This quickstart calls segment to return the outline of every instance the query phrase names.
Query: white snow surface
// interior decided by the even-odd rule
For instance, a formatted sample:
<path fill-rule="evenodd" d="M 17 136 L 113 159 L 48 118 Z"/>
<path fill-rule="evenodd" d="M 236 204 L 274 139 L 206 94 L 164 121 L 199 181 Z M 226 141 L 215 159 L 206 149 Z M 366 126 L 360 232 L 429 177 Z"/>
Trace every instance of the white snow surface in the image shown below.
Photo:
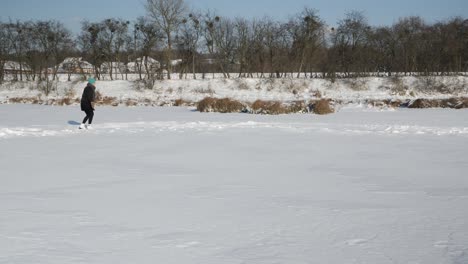
<path fill-rule="evenodd" d="M 77 106 L 67 107 L 28 105 L 0 105 L 0 263 L 123 263 L 202 263 L 206 264 L 235 263 L 361 263 L 468 264 L 468 163 L 466 155 L 468 144 L 468 111 L 440 109 L 382 111 L 357 107 L 346 107 L 336 114 L 327 116 L 305 115 L 264 116 L 244 114 L 201 114 L 190 108 L 101 107 L 97 109 L 93 130 L 79 131 L 76 124 L 84 117 Z"/>

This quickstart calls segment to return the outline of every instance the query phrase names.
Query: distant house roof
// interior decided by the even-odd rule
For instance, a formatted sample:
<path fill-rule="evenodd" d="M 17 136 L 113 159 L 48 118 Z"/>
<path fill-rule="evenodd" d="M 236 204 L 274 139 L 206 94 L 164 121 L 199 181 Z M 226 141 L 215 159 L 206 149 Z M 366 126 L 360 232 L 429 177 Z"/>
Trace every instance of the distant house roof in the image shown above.
<path fill-rule="evenodd" d="M 135 59 L 135 61 L 127 63 L 127 68 L 131 71 L 136 71 L 138 70 L 137 67 L 144 68 L 144 64 L 146 64 L 154 69 L 159 69 L 161 66 L 160 62 L 150 57 L 142 57 Z"/>
<path fill-rule="evenodd" d="M 93 65 L 90 63 L 82 59 L 82 57 L 67 57 L 63 62 L 59 64 L 59 68 L 63 69 L 65 68 L 76 67 L 80 67 L 84 69 L 93 69 Z"/>
<path fill-rule="evenodd" d="M 176 66 L 182 63 L 183 62 L 182 59 L 174 59 L 176 60 L 171 60 L 171 66 Z"/>
<path fill-rule="evenodd" d="M 134 62 L 134 63 L 139 62 L 137 63 L 145 62 L 149 63 L 160 64 L 160 62 L 151 57 L 147 56 L 149 57 L 143 57 L 137 58 Z"/>
<path fill-rule="evenodd" d="M 23 63 L 19 64 L 21 63 L 14 61 L 6 61 L 4 65 L 4 70 L 7 71 L 18 71 L 21 69 L 25 71 L 30 71 L 31 69 L 27 64 Z"/>

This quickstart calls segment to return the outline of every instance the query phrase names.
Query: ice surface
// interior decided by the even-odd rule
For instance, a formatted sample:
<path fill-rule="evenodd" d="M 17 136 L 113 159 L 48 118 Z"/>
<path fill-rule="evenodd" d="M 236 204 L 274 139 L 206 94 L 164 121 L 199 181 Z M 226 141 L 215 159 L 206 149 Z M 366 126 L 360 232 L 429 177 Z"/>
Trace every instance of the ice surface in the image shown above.
<path fill-rule="evenodd" d="M 331 116 L 301 115 L 262 116 L 243 114 L 202 114 L 187 108 L 97 108 L 93 131 L 79 131 L 76 126 L 84 116 L 77 107 L 60 107 L 0 104 L 0 263 L 237 263 L 379 263 L 468 264 L 468 164 L 466 154 L 468 143 L 468 110 L 416 110 L 374 111 L 358 108 L 346 108 Z"/>

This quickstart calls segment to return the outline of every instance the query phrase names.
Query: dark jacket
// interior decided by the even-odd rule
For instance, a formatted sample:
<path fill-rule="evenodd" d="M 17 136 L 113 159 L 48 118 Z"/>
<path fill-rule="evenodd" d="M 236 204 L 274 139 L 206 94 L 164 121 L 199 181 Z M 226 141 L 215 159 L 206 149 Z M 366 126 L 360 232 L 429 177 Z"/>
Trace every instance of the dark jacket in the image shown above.
<path fill-rule="evenodd" d="M 88 83 L 83 92 L 83 94 L 81 100 L 81 110 L 83 111 L 90 110 L 94 110 L 91 103 L 95 101 L 95 86 L 89 83 Z"/>

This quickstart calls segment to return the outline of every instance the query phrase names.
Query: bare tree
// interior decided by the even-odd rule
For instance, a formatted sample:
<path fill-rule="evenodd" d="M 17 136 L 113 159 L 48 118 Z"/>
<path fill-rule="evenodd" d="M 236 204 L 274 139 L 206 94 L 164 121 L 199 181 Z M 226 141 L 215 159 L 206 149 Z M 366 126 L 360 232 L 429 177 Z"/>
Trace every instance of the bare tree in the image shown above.
<path fill-rule="evenodd" d="M 193 78 L 196 79 L 196 56 L 197 58 L 199 44 L 203 29 L 200 21 L 201 19 L 201 15 L 195 12 L 193 12 L 188 15 L 188 18 L 182 20 L 183 24 L 181 28 L 179 42 L 179 51 L 182 51 L 184 57 L 183 60 L 183 69 L 180 73 L 180 78 L 182 78 L 183 72 L 187 73 L 190 65 L 193 76 Z"/>
<path fill-rule="evenodd" d="M 280 62 L 279 55 L 281 48 L 281 38 L 284 34 L 284 28 L 280 26 L 280 24 L 266 17 L 262 22 L 263 26 L 264 36 L 262 39 L 263 40 L 263 44 L 266 50 L 266 58 L 265 66 L 262 67 L 262 75 L 265 70 L 270 73 L 270 78 L 276 74 L 276 77 L 279 77 L 280 67 Z"/>
<path fill-rule="evenodd" d="M 11 43 L 8 37 L 7 26 L 6 24 L 2 23 L 0 23 L 0 85 L 4 80 L 4 67 L 7 60 L 7 55 L 10 53 Z"/>
<path fill-rule="evenodd" d="M 153 20 L 157 27 L 161 28 L 165 34 L 167 39 L 166 62 L 168 74 L 168 78 L 171 79 L 172 65 L 171 63 L 172 59 L 172 53 L 173 33 L 178 31 L 179 27 L 182 23 L 187 8 L 184 0 L 147 0 L 145 7 L 149 15 Z"/>
<path fill-rule="evenodd" d="M 399 58 L 399 65 L 400 71 L 403 71 L 406 75 L 409 73 L 413 73 L 418 71 L 417 64 L 417 57 L 419 46 L 421 43 L 421 35 L 424 30 L 426 26 L 425 22 L 419 17 L 409 17 L 401 19 L 398 23 L 393 26 L 393 29 L 398 36 L 398 53 L 397 58 Z"/>
<path fill-rule="evenodd" d="M 237 18 L 234 23 L 234 26 L 236 38 L 236 59 L 239 64 L 239 77 L 245 77 L 245 73 L 249 66 L 249 51 L 252 47 L 250 46 L 252 38 L 251 34 L 251 30 L 249 26 L 249 22 L 242 18 Z"/>
<path fill-rule="evenodd" d="M 103 50 L 101 38 L 102 33 L 102 25 L 99 23 L 92 23 L 85 20 L 82 24 L 82 30 L 80 35 L 78 39 L 78 43 L 81 49 L 88 59 L 94 68 L 94 76 L 100 80 L 101 75 L 100 69 L 101 65 L 105 59 L 105 55 L 103 54 Z"/>
<path fill-rule="evenodd" d="M 371 44 L 371 49 L 367 52 L 371 52 L 370 59 L 367 63 L 373 63 L 370 66 L 374 72 L 384 72 L 390 77 L 395 68 L 396 56 L 397 41 L 397 37 L 394 32 L 390 27 L 380 27 L 373 30 L 369 40 L 370 40 Z"/>
<path fill-rule="evenodd" d="M 249 76 L 252 76 L 252 72 L 254 69 L 257 73 L 257 77 L 263 78 L 264 76 L 266 61 L 267 53 L 267 49 L 265 43 L 267 29 L 266 25 L 265 20 L 254 20 L 251 24 L 251 40 L 250 47 L 248 50 L 247 60 L 250 67 L 249 72 Z"/>
<path fill-rule="evenodd" d="M 343 20 L 339 21 L 339 25 L 333 36 L 333 44 L 339 48 L 341 66 L 344 72 L 348 75 L 352 71 L 360 73 L 364 70 L 363 63 L 365 60 L 362 53 L 365 51 L 365 47 L 368 42 L 369 33 L 371 29 L 369 26 L 366 18 L 362 12 L 354 11 L 346 14 L 346 16 Z"/>
<path fill-rule="evenodd" d="M 24 22 L 18 21 L 14 22 L 10 21 L 6 26 L 6 32 L 7 36 L 6 37 L 10 43 L 11 53 L 19 64 L 19 76 L 19 80 L 23 81 L 23 70 L 25 53 L 29 44 L 31 44 L 32 40 L 34 37 L 36 32 L 33 29 L 31 22 Z M 15 79 L 18 79 L 18 78 L 15 74 Z"/>
<path fill-rule="evenodd" d="M 302 12 L 289 22 L 289 29 L 293 42 L 293 46 L 297 51 L 296 58 L 298 62 L 297 75 L 298 78 L 305 68 L 306 64 L 310 64 L 315 52 L 318 50 L 319 46 L 324 45 L 324 24 L 319 17 L 316 10 L 308 8 L 305 8 Z"/>
<path fill-rule="evenodd" d="M 42 56 L 42 65 L 41 69 L 43 69 L 44 76 L 41 80 L 45 81 L 45 84 L 39 87 L 47 94 L 52 90 L 53 86 L 49 79 L 49 74 L 53 72 L 53 79 L 55 80 L 59 62 L 60 62 L 64 59 L 63 55 L 65 50 L 69 50 L 72 46 L 73 42 L 71 39 L 69 31 L 59 22 L 55 21 L 39 21 L 34 24 L 34 33 L 37 43 L 37 48 Z"/>
<path fill-rule="evenodd" d="M 117 70 L 115 73 L 117 76 L 117 71 L 121 73 L 125 70 L 121 66 L 121 59 L 120 54 L 125 43 L 128 37 L 128 27 L 130 22 L 119 19 L 110 19 L 106 19 L 100 23 L 100 39 L 99 46 L 101 47 L 102 55 L 105 59 L 105 65 L 108 71 L 111 80 L 113 80 L 113 76 L 114 70 Z"/>
<path fill-rule="evenodd" d="M 234 32 L 234 24 L 229 18 L 223 19 L 219 16 L 211 16 L 211 14 L 207 14 L 205 24 L 205 36 L 208 50 L 212 55 L 216 56 L 216 59 L 225 78 L 230 78 L 228 66 L 234 63 L 234 59 L 236 42 L 236 38 Z"/>
<path fill-rule="evenodd" d="M 159 76 L 160 68 L 156 68 L 153 62 L 150 62 L 150 57 L 155 51 L 158 45 L 163 39 L 163 34 L 159 28 L 145 17 L 139 17 L 135 25 L 134 30 L 134 37 L 136 53 L 135 59 L 136 67 L 141 79 L 142 70 L 144 69 L 146 74 L 146 79 L 152 80 L 154 85 L 156 78 L 160 78 L 162 76 Z M 140 48 L 140 52 L 136 51 Z M 139 59 L 144 58 L 141 60 Z"/>

